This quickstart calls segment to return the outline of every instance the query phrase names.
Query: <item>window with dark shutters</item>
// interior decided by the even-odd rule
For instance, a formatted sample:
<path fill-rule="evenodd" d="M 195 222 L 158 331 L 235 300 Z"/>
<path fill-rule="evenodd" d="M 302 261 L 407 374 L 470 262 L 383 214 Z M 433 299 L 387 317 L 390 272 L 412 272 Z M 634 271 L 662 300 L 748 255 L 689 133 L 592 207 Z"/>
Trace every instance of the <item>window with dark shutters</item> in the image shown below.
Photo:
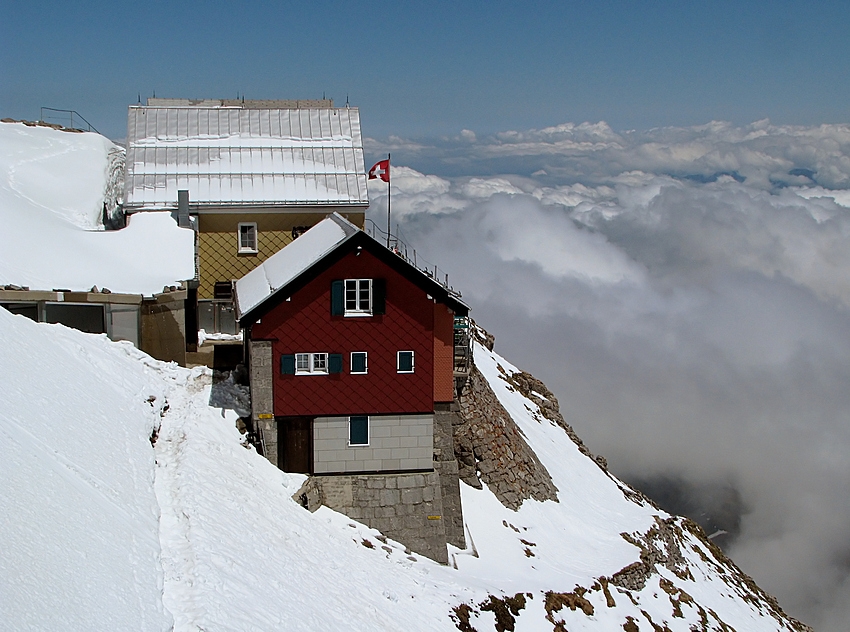
<path fill-rule="evenodd" d="M 349 445 L 369 445 L 369 416 L 351 416 L 349 419 Z"/>
<path fill-rule="evenodd" d="M 295 354 L 286 354 L 281 356 L 281 374 L 286 375 L 295 375 Z"/>
<path fill-rule="evenodd" d="M 353 374 L 364 374 L 368 372 L 367 357 L 367 352 L 351 352 L 351 361 L 350 372 Z"/>
<path fill-rule="evenodd" d="M 414 351 L 398 351 L 397 356 L 397 373 L 414 373 Z"/>

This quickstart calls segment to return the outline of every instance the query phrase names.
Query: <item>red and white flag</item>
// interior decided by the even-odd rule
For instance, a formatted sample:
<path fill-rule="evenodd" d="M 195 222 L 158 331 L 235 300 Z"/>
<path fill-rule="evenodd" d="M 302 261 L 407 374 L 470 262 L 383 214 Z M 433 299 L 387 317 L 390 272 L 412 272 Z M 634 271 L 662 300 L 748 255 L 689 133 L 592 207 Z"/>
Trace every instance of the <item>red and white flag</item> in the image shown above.
<path fill-rule="evenodd" d="M 379 178 L 383 181 L 389 183 L 390 179 L 390 166 L 389 159 L 378 161 L 369 171 L 368 174 L 368 179 L 375 179 Z"/>

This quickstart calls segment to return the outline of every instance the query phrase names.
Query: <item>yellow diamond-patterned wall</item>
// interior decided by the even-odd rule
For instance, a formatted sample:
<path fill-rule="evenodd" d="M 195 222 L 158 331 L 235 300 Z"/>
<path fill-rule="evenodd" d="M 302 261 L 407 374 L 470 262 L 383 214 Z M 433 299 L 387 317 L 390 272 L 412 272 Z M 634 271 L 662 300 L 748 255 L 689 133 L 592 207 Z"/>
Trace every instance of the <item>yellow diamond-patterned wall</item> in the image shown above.
<path fill-rule="evenodd" d="M 218 281 L 229 281 L 240 278 L 292 241 L 292 229 L 297 226 L 306 227 L 314 225 L 329 213 L 325 211 L 302 213 L 251 213 L 199 214 L 198 238 L 199 278 L 198 299 L 213 299 L 214 284 Z M 253 222 L 257 224 L 258 254 L 238 254 L 238 223 Z M 354 224 L 362 227 L 364 222 L 364 212 L 343 214 Z"/>

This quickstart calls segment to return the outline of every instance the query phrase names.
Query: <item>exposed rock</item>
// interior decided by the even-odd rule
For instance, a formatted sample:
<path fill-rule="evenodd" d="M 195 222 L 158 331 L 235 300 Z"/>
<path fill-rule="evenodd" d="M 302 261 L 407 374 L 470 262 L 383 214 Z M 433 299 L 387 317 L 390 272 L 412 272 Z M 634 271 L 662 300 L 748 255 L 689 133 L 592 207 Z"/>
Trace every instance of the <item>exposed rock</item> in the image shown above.
<path fill-rule="evenodd" d="M 502 377 L 521 394 L 538 406 L 543 417 L 563 428 L 572 441 L 578 446 L 580 452 L 594 460 L 602 469 L 607 471 L 607 462 L 603 457 L 593 455 L 572 428 L 564 419 L 560 412 L 558 400 L 554 394 L 548 389 L 544 383 L 526 371 L 510 374 L 504 373 Z"/>

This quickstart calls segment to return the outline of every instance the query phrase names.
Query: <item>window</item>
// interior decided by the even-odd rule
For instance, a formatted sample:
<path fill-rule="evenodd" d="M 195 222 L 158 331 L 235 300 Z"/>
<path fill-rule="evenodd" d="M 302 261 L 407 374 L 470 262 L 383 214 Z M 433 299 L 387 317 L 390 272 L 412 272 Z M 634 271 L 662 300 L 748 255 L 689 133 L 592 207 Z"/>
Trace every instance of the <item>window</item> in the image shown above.
<path fill-rule="evenodd" d="M 349 419 L 349 446 L 364 446 L 369 444 L 369 416 L 351 416 Z"/>
<path fill-rule="evenodd" d="M 397 373 L 414 373 L 414 351 L 398 351 L 397 356 Z"/>
<path fill-rule="evenodd" d="M 348 279 L 331 281 L 331 316 L 369 316 L 386 314 L 386 284 L 385 279 L 377 278 L 375 279 Z"/>
<path fill-rule="evenodd" d="M 297 353 L 295 354 L 285 354 L 281 355 L 281 375 L 317 375 L 342 374 L 343 354 L 323 353 Z"/>
<path fill-rule="evenodd" d="M 372 279 L 345 279 L 345 315 L 371 315 L 372 311 L 371 296 L 372 298 Z"/>
<path fill-rule="evenodd" d="M 257 223 L 238 223 L 238 234 L 239 244 L 238 253 L 243 254 L 254 254 L 258 253 Z"/>
<path fill-rule="evenodd" d="M 350 372 L 353 374 L 366 374 L 368 370 L 367 352 L 351 352 L 351 359 Z"/>
<path fill-rule="evenodd" d="M 295 356 L 295 374 L 328 374 L 328 353 L 297 353 Z"/>

